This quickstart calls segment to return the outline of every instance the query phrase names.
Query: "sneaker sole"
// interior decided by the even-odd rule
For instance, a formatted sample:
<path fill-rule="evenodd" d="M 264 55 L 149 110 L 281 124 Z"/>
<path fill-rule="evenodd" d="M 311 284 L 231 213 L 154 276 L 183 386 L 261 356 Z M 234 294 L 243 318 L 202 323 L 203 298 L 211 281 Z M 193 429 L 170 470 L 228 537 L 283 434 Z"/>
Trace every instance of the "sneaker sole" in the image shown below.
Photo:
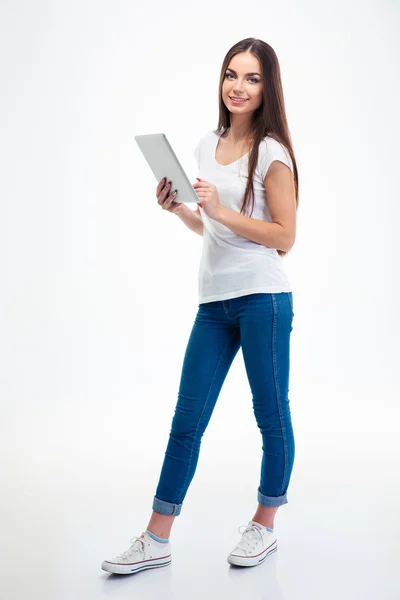
<path fill-rule="evenodd" d="M 254 557 L 252 556 L 248 557 L 229 554 L 227 558 L 228 563 L 237 566 L 242 566 L 246 567 L 258 565 L 265 561 L 265 559 L 277 550 L 278 546 L 277 541 L 267 549 L 259 555 Z"/>
<path fill-rule="evenodd" d="M 127 574 L 136 573 L 140 571 L 159 567 L 168 566 L 172 561 L 171 556 L 169 556 L 164 559 L 154 559 L 146 561 L 139 563 L 123 564 L 113 563 L 109 561 L 103 561 L 101 568 L 103 570 L 115 574 Z"/>

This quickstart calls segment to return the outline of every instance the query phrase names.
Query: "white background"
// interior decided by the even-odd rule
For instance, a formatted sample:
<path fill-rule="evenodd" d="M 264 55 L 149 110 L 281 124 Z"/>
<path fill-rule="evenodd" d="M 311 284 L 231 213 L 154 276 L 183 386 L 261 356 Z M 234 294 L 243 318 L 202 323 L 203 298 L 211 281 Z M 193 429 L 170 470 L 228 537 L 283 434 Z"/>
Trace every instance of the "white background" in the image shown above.
<path fill-rule="evenodd" d="M 8 600 L 38 593 L 44 599 L 130 595 L 143 588 L 143 598 L 164 598 L 188 598 L 188 585 L 200 577 L 191 597 L 242 598 L 250 584 L 254 598 L 370 598 L 395 599 L 400 587 L 395 565 L 399 558 L 399 345 L 398 222 L 400 217 L 398 176 L 399 104 L 399 6 L 397 2 L 294 2 L 166 3 L 2 0 L 0 17 L 1 71 L 1 368 L 2 579 Z M 259 37 L 274 47 L 280 63 L 288 120 L 299 171 L 300 197 L 295 245 L 284 261 L 292 285 L 295 315 L 292 334 L 290 400 L 297 452 L 286 506 L 279 510 L 275 521 L 283 544 L 268 564 L 236 573 L 226 564 L 226 555 L 237 541 L 237 527 L 254 517 L 261 460 L 261 436 L 256 426 L 241 350 L 232 365 L 202 443 L 197 471 L 174 527 L 174 558 L 171 566 L 116 580 L 99 569 L 102 559 L 121 553 L 147 525 L 175 407 L 184 353 L 197 310 L 197 275 L 202 239 L 156 203 L 156 182 L 133 137 L 138 134 L 165 132 L 192 182 L 198 176 L 193 150 L 202 134 L 218 125 L 218 80 L 224 55 L 240 38 Z M 200 576 L 199 568 L 208 571 L 213 584 Z"/>

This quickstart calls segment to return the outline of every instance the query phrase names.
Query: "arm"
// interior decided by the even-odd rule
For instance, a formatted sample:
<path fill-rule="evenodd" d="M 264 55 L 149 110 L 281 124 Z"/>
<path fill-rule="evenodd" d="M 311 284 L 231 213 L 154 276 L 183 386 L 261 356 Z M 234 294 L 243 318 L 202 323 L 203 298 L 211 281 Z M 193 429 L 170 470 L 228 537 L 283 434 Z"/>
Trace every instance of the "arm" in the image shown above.
<path fill-rule="evenodd" d="M 294 244 L 296 232 L 296 204 L 293 174 L 289 167 L 277 159 L 271 164 L 264 181 L 268 206 L 272 222 L 261 221 L 250 217 L 245 216 L 223 206 L 221 208 L 220 215 L 217 221 L 223 224 L 239 235 L 265 246 L 288 252 Z"/>
<path fill-rule="evenodd" d="M 181 209 L 177 215 L 188 228 L 199 235 L 203 236 L 203 227 L 204 227 L 198 206 L 196 211 L 194 211 L 185 205 L 182 203 Z"/>

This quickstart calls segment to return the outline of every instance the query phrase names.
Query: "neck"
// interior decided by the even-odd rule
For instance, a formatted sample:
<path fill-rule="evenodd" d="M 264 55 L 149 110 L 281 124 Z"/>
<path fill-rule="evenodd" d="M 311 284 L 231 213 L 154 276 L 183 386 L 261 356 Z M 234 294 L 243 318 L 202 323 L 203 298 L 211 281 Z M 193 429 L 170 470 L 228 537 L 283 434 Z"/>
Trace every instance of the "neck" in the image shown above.
<path fill-rule="evenodd" d="M 232 144 L 242 143 L 251 139 L 252 137 L 252 132 L 249 126 L 248 121 L 240 123 L 233 123 L 231 119 L 231 123 L 226 135 Z"/>

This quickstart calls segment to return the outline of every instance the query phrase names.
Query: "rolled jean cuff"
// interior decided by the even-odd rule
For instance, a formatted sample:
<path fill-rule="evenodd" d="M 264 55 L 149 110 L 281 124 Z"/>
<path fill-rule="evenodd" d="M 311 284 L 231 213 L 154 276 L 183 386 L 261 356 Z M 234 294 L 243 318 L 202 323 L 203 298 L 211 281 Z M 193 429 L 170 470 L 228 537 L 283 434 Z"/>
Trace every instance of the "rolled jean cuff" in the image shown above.
<path fill-rule="evenodd" d="M 154 496 L 152 509 L 156 512 L 163 514 L 168 515 L 178 516 L 181 512 L 182 504 L 178 504 L 172 503 L 158 499 Z"/>
<path fill-rule="evenodd" d="M 261 493 L 259 488 L 258 490 L 258 501 L 261 505 L 269 507 L 277 507 L 282 505 L 288 503 L 287 496 L 286 492 L 284 495 L 275 497 L 271 496 L 266 496 L 262 494 Z"/>

